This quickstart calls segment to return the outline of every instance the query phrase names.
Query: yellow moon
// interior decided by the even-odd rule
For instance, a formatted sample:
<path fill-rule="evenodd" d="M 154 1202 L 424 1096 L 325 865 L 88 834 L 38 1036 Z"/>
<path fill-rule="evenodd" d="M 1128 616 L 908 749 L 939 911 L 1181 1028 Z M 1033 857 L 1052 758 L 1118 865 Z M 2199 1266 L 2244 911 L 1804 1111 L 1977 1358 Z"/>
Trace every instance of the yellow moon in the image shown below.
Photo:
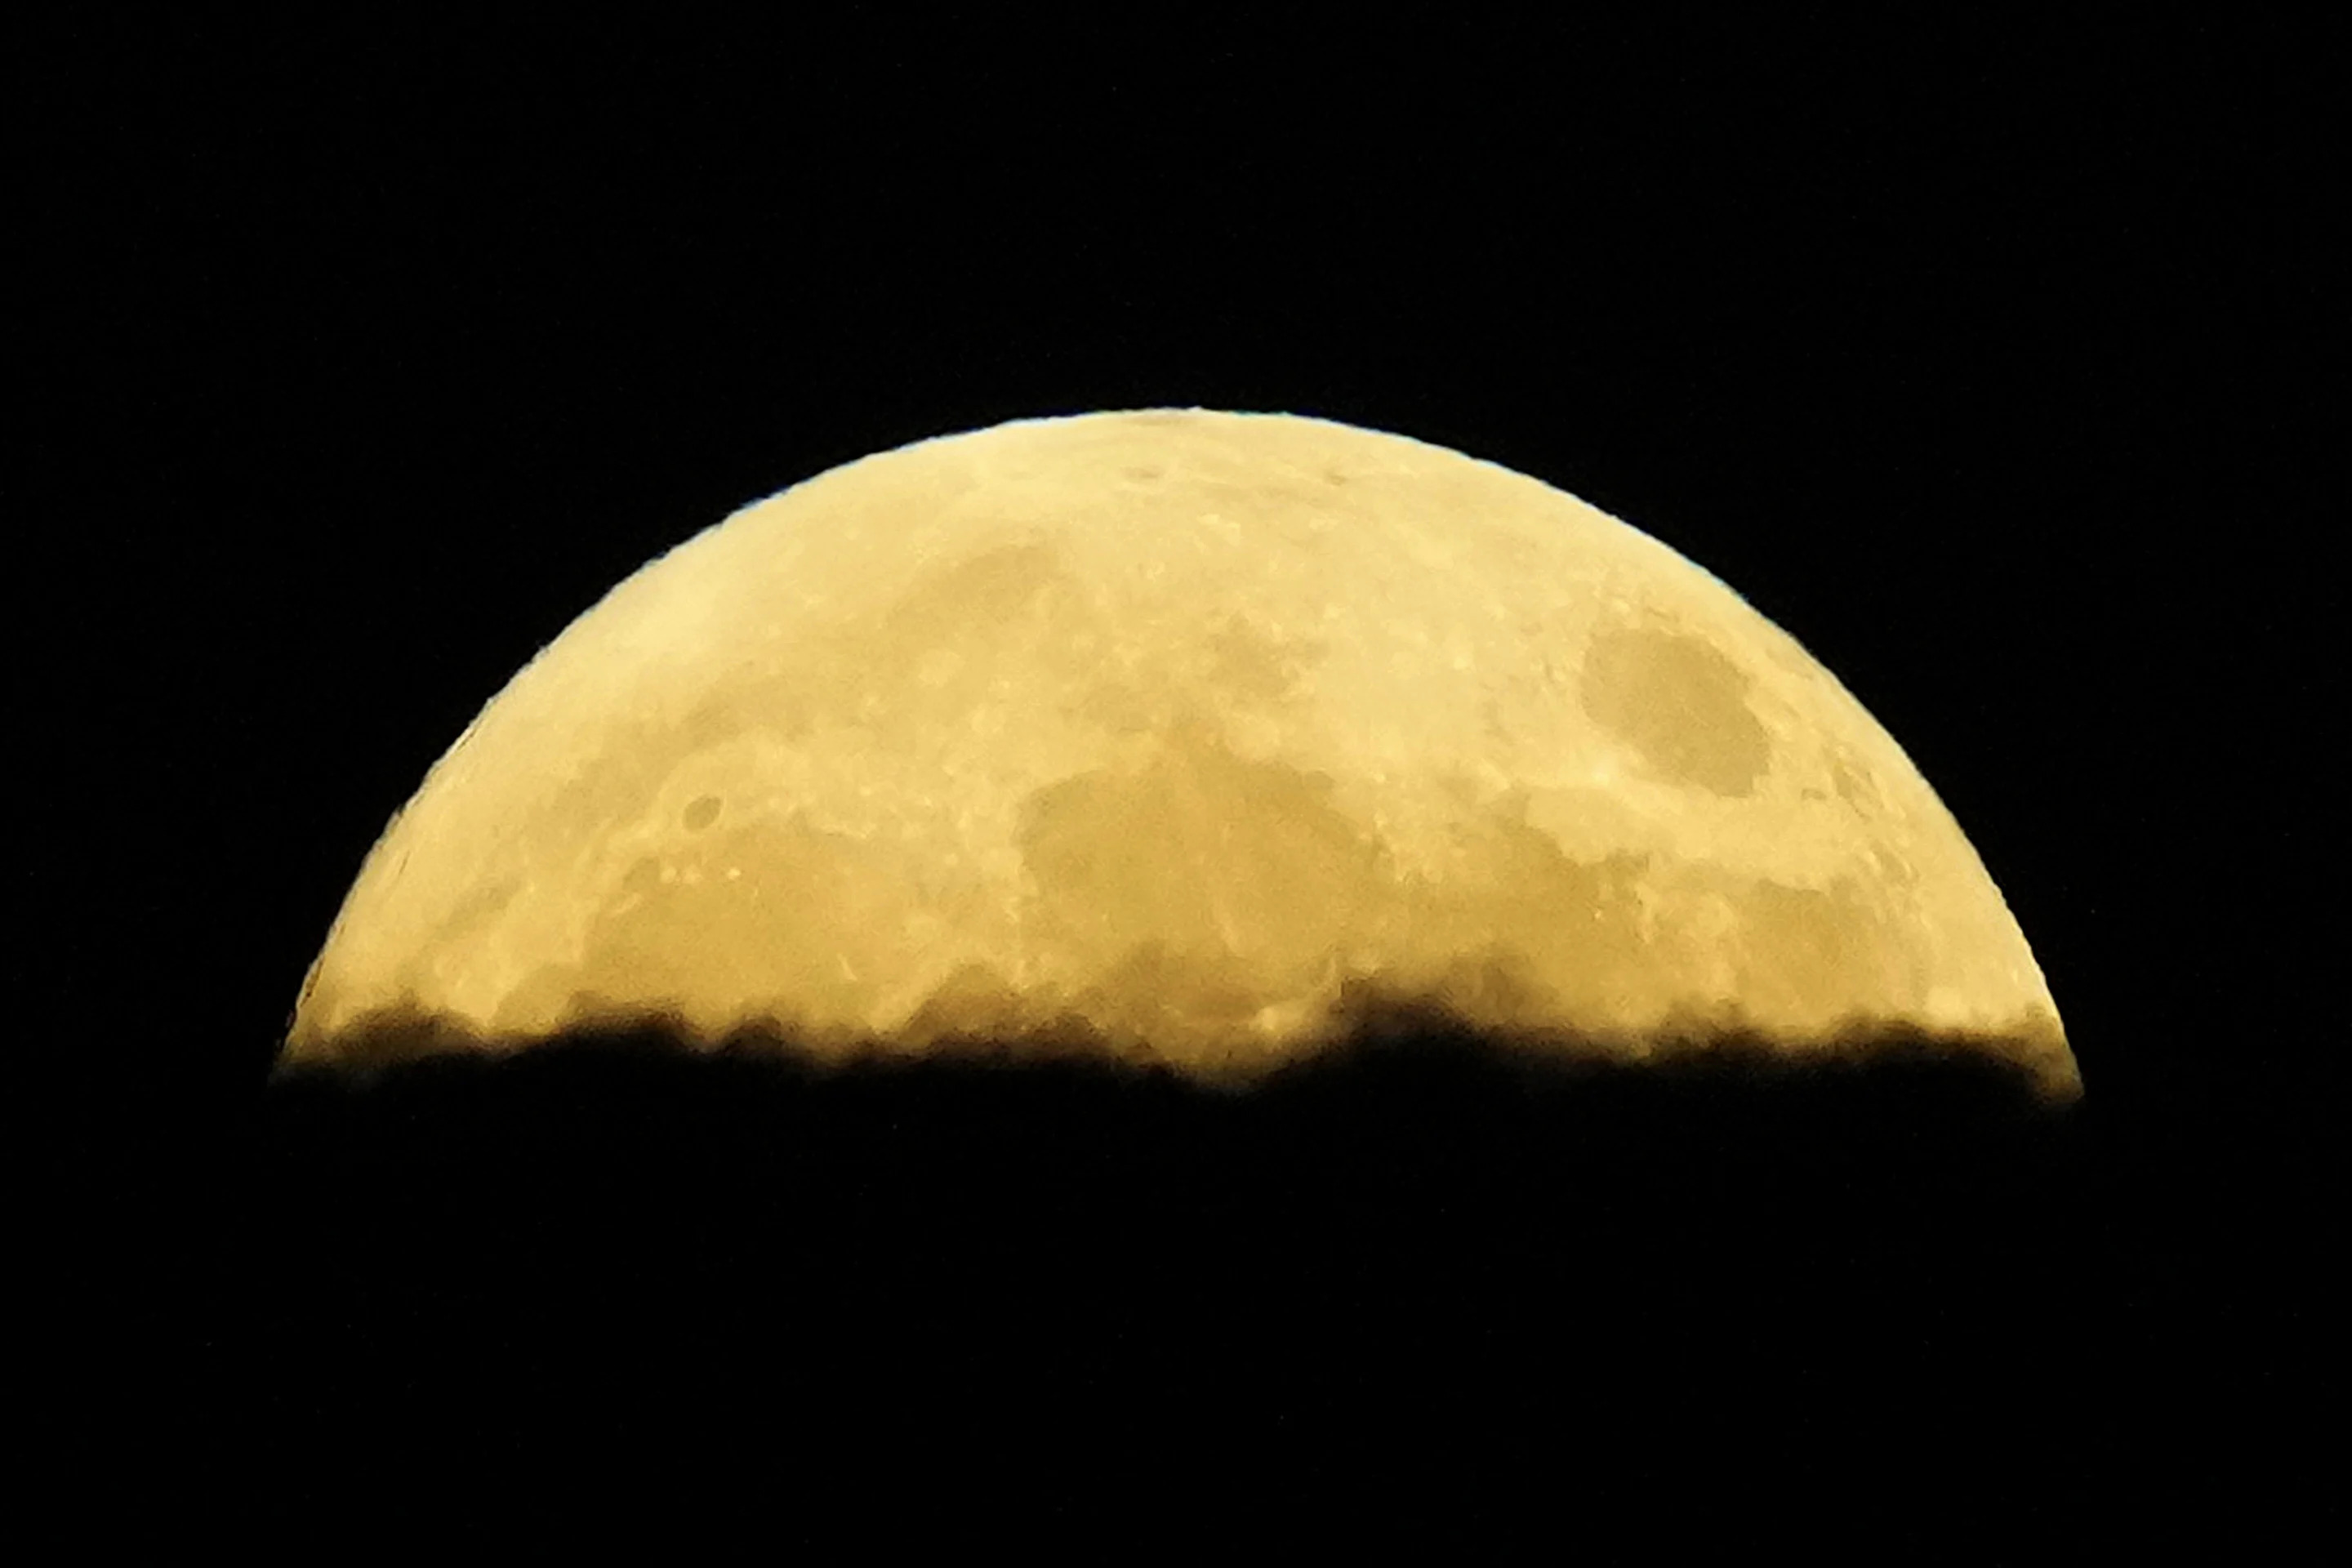
<path fill-rule="evenodd" d="M 1024 420 L 919 443 L 842 466 L 741 510 L 640 569 L 566 629 L 478 714 L 375 844 L 304 984 L 285 1045 L 289 1062 L 334 1061 L 394 1026 L 491 1050 L 629 1016 L 660 1015 L 692 1041 L 776 1029 L 822 1056 L 1080 1022 L 1102 1048 L 1211 1077 L 1247 1075 L 1319 1047 L 1366 989 L 1444 1006 L 1475 1025 L 1638 1058 L 1696 1030 L 1731 1029 L 1799 1053 L 1889 1027 L 1969 1038 L 2066 1096 L 2080 1083 L 2051 994 L 2018 924 L 1959 826 L 1897 744 L 1823 666 L 1719 581 L 1660 542 L 1544 482 L 1444 447 L 1318 418 L 1189 409 Z"/>

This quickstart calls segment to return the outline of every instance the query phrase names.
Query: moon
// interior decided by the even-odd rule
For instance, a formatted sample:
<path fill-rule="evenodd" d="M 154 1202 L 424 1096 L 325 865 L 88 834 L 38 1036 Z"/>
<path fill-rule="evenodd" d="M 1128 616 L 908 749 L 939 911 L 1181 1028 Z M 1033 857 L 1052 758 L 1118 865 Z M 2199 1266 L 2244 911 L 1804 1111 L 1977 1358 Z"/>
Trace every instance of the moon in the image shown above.
<path fill-rule="evenodd" d="M 1695 1032 L 1734 1029 L 1796 1056 L 1890 1027 L 1967 1037 L 2063 1098 L 2081 1081 L 2045 980 L 2000 891 L 1951 815 L 1894 740 L 1821 663 L 1721 582 L 1656 540 L 1533 478 L 1412 437 L 1292 415 L 1162 409 L 1023 420 L 923 441 L 841 466 L 740 510 L 640 569 L 571 625 L 479 712 L 373 846 L 300 990 L 282 1059 L 333 1064 L 394 1026 L 497 1051 L 618 1017 L 658 1016 L 698 1042 L 769 1028 L 818 1055 L 929 1050 L 955 1038 L 1079 1024 L 1099 1049 L 1211 1079 L 1244 1078 L 1321 1047 L 1367 990 L 1440 1005 L 1476 1026 L 1637 1059 Z"/>

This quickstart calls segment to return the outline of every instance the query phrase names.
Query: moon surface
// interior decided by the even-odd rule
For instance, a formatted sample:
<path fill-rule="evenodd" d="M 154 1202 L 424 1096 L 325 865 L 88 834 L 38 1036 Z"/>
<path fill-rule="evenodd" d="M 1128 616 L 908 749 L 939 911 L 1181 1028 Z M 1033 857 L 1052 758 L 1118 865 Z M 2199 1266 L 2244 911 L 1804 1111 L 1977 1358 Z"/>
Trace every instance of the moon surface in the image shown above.
<path fill-rule="evenodd" d="M 1246 1076 L 1318 1047 L 1363 989 L 1444 1006 L 1472 1024 L 1638 1058 L 1694 1031 L 1737 1030 L 1801 1054 L 1884 1027 L 1969 1037 L 2063 1097 L 2080 1081 L 2042 973 L 1963 831 L 1899 747 L 1824 667 L 1723 584 L 1654 539 L 1537 479 L 1438 446 L 1310 417 L 1188 409 L 1023 420 L 914 444 L 839 467 L 733 514 L 629 576 L 525 667 L 440 759 L 371 852 L 301 989 L 284 1058 L 331 1063 L 394 1025 L 495 1050 L 619 1017 L 658 1015 L 697 1041 L 772 1027 L 818 1054 L 899 1049 L 1076 1022 L 1107 1050 L 1211 1077 Z"/>

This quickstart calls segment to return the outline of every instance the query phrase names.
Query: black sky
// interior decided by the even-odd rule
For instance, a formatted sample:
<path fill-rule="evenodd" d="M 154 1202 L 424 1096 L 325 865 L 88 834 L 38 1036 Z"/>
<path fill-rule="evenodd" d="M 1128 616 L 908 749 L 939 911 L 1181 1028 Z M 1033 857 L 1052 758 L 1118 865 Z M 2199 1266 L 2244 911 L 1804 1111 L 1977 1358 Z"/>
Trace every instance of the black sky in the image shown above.
<path fill-rule="evenodd" d="M 2318 1060 L 2342 1025 L 2315 1022 L 2337 921 L 2313 906 L 2333 665 L 2303 631 L 2339 598 L 2315 552 L 2341 519 L 2343 259 L 2326 237 L 2343 163 L 2318 90 L 2341 47 L 2281 23 L 1585 23 L 1005 16 L 849 9 L 811 29 L 714 36 L 679 20 L 599 26 L 62 22 L 11 51 L 18 409 L 11 485 L 29 936 L 11 953 L 37 1118 L 58 1136 L 33 1205 L 61 1258 L 54 1373 L 75 1484 L 129 1470 L 210 1511 L 447 1489 L 436 1466 L 519 1475 L 565 1438 L 643 1476 L 711 1449 L 804 1479 L 812 1429 L 856 1418 L 854 1475 L 1013 1463 L 1045 1513 L 1210 1485 L 1186 1468 L 1230 1454 L 1244 1513 L 1345 1495 L 1349 1511 L 1562 1521 L 1689 1467 L 1801 1502 L 1864 1476 L 1880 1539 L 1922 1553 L 1980 1528 L 2139 1530 L 2164 1517 L 2287 1519 L 2305 1500 L 2287 1432 L 2317 1405 Z M 1800 638 L 1873 710 L 1952 807 L 2021 919 L 2067 1021 L 2090 1092 L 2069 1119 L 2032 1122 L 1930 1070 L 1858 1089 L 1613 1089 L 1531 1101 L 1423 1064 L 1248 1113 L 1155 1090 L 959 1079 L 841 1089 L 597 1059 L 533 1076 L 432 1078 L 355 1099 L 263 1082 L 301 973 L 383 820 L 503 680 L 618 579 L 739 506 L 858 455 L 1013 417 L 1167 404 L 1314 414 L 1447 444 L 1564 487 L 1681 549 Z M 1433 1479 L 1474 1449 L 1494 1480 L 1475 1510 Z M 1757 1535 L 1826 1526 L 1800 1505 Z"/>

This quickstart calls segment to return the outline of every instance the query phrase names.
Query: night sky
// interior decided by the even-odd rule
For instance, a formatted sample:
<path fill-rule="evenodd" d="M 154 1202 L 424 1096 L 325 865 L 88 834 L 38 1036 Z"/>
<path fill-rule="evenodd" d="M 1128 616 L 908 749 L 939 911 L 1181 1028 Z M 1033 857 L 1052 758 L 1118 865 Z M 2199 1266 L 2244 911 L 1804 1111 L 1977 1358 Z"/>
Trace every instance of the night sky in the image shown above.
<path fill-rule="evenodd" d="M 1856 1542 L 1887 1559 L 2030 1560 L 2030 1542 L 2296 1530 L 2336 1510 L 2300 1429 L 2341 1399 L 2320 1359 L 2319 1058 L 2343 1028 L 2317 1010 L 2341 922 L 2313 892 L 2335 660 L 2303 649 L 2340 595 L 2312 551 L 2342 524 L 2343 261 L 2321 238 L 2346 171 L 2319 107 L 2341 46 L 2281 25 L 1652 26 L 1213 18 L 1165 8 L 1112 22 L 843 7 L 820 30 L 717 36 L 688 26 L 59 23 L 10 51 L 16 373 L 10 448 L 21 936 L 8 953 L 37 1161 L 17 1287 L 45 1327 L 18 1344 L 73 1539 L 432 1526 L 530 1500 L 541 1523 L 751 1509 L 782 1544 L 845 1510 L 877 1551 L 912 1532 L 972 1547 L 1062 1530 L 1119 1557 L 1181 1530 L 1528 1543 Z M 1244 1100 L 1065 1067 L 809 1076 L 603 1040 L 498 1068 L 447 1062 L 353 1084 L 268 1077 L 301 975 L 383 822 L 507 678 L 624 575 L 738 507 L 857 456 L 1015 417 L 1163 405 L 1312 414 L 1454 447 L 1567 489 L 1689 555 L 1805 644 L 1905 746 L 1988 863 L 2048 975 L 2088 1087 L 2069 1113 L 2038 1111 L 1999 1075 L 1929 1058 L 1832 1074 L 1531 1075 L 1441 1029 L 1392 1031 L 1346 1061 Z"/>

